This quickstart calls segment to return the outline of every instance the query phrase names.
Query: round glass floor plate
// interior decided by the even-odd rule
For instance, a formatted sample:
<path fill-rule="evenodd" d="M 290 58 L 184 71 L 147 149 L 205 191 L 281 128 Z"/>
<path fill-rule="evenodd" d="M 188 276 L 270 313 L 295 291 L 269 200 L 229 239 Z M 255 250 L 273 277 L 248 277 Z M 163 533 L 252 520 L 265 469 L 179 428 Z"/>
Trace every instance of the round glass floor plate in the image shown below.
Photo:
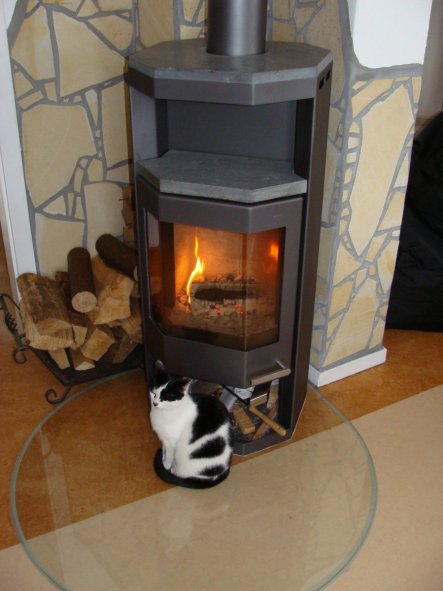
<path fill-rule="evenodd" d="M 376 477 L 370 454 L 356 429 L 338 410 L 314 389 L 310 388 L 294 442 L 243 461 L 236 460 L 227 481 L 212 489 L 198 490 L 170 487 L 157 481 L 151 466 L 153 453 L 158 444 L 149 427 L 147 402 L 141 375 L 137 373 L 87 386 L 50 413 L 32 432 L 17 461 L 11 485 L 11 509 L 16 532 L 29 557 L 58 589 L 74 591 L 205 591 L 281 589 L 299 591 L 322 589 L 344 569 L 363 544 L 374 516 L 376 503 Z"/>

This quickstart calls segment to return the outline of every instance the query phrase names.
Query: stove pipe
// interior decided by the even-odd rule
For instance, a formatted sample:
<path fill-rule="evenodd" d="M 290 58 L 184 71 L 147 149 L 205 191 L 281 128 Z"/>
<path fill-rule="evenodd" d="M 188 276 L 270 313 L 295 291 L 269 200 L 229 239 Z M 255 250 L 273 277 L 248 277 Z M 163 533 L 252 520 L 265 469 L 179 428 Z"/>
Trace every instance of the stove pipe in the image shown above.
<path fill-rule="evenodd" d="M 266 41 L 267 15 L 267 0 L 208 0 L 207 35 L 207 53 L 230 56 L 243 56 L 264 53 Z"/>

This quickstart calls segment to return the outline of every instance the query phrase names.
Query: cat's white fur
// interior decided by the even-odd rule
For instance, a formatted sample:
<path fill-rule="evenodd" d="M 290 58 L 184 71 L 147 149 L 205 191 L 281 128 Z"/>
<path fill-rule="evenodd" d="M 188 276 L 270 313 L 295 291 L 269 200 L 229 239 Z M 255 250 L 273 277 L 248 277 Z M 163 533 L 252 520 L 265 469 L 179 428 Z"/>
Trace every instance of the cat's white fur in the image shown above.
<path fill-rule="evenodd" d="M 197 415 L 196 405 L 188 394 L 189 385 L 182 400 L 164 402 L 160 398 L 162 387 L 150 390 L 151 408 L 150 416 L 152 427 L 157 434 L 162 444 L 163 458 L 163 466 L 174 474 L 183 478 L 193 477 L 203 470 L 224 463 L 228 463 L 231 453 L 231 448 L 227 445 L 222 455 L 212 458 L 190 458 L 192 452 L 202 446 L 205 442 L 220 436 L 228 439 L 229 424 L 222 425 L 218 430 L 191 443 L 192 433 L 192 427 Z"/>

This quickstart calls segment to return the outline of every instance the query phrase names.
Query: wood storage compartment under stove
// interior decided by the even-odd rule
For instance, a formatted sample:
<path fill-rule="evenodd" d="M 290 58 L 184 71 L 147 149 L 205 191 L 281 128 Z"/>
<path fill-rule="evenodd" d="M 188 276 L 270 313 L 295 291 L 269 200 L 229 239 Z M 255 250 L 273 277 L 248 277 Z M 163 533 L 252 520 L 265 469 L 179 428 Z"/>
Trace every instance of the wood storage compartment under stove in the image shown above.
<path fill-rule="evenodd" d="M 275 433 L 237 448 L 237 453 L 249 453 L 272 445 L 292 436 L 306 396 L 320 225 L 331 76 L 331 55 L 325 50 L 297 43 L 269 43 L 265 54 L 231 57 L 208 54 L 203 39 L 162 43 L 130 56 L 127 79 L 130 87 L 135 170 L 139 267 L 148 378 L 153 358 L 161 358 L 169 371 L 210 382 L 244 388 L 279 378 L 279 422 L 288 430 L 284 439 Z"/>

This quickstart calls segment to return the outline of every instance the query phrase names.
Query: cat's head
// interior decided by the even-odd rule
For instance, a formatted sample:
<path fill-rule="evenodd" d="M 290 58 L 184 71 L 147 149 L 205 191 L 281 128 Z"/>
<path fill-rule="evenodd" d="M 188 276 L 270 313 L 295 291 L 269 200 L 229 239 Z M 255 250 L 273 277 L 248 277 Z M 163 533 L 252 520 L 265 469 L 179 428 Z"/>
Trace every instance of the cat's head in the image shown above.
<path fill-rule="evenodd" d="M 157 361 L 154 368 L 154 371 L 149 388 L 150 399 L 152 407 L 163 408 L 170 407 L 178 403 L 187 395 L 191 382 L 191 378 L 177 376 L 166 372 L 164 365 L 161 361 Z"/>

